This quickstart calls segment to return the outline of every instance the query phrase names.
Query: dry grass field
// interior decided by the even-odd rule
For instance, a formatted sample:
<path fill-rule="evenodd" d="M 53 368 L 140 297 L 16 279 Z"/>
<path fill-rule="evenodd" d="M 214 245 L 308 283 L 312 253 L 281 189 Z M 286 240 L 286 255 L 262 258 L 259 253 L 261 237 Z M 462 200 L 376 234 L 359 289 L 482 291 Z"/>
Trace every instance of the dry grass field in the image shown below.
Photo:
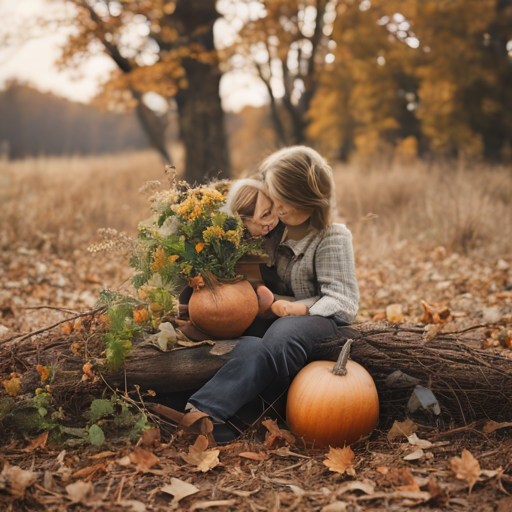
<path fill-rule="evenodd" d="M 384 257 L 399 243 L 407 242 L 429 248 L 444 246 L 447 250 L 496 258 L 507 257 L 512 251 L 512 169 L 479 164 L 438 163 L 433 165 L 420 162 L 410 165 L 375 167 L 365 170 L 356 165 L 334 165 L 340 217 L 353 231 L 356 253 Z M 62 256 L 81 250 L 97 239 L 97 228 L 110 227 L 132 234 L 136 232 L 137 223 L 148 215 L 145 197 L 137 191 L 146 181 L 164 178 L 163 166 L 155 153 L 149 151 L 112 156 L 81 158 L 42 158 L 0 163 L 0 211 L 3 221 L 0 227 L 0 245 L 4 250 L 21 247 L 47 250 Z M 379 216 L 370 220 L 362 220 L 370 213 Z"/>

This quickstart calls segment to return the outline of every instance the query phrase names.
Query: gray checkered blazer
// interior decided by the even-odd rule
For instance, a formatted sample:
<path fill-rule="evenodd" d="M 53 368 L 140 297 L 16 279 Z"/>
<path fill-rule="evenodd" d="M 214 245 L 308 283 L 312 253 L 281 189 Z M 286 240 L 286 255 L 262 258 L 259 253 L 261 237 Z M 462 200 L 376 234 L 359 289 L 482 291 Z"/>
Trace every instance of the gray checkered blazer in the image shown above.
<path fill-rule="evenodd" d="M 333 317 L 336 322 L 342 324 L 349 324 L 354 320 L 358 310 L 359 298 L 359 291 L 356 278 L 351 232 L 344 225 L 335 223 L 320 231 L 314 230 L 300 241 L 288 240 L 279 244 L 275 258 L 275 263 L 278 274 L 296 299 L 312 304 L 309 309 L 311 315 Z"/>

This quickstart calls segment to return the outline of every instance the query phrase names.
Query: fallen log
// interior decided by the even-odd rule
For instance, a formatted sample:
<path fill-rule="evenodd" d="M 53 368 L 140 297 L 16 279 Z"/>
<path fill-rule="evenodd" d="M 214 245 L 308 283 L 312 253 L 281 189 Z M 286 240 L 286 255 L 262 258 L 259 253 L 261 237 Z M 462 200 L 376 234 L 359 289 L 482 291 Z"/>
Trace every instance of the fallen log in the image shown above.
<path fill-rule="evenodd" d="M 475 419 L 512 420 L 512 352 L 496 349 L 482 349 L 474 347 L 476 339 L 465 333 L 441 333 L 431 340 L 425 340 L 423 327 L 368 323 L 356 325 L 357 330 L 341 327 L 338 336 L 321 341 L 311 359 L 336 359 L 347 338 L 357 338 L 352 347 L 351 358 L 362 365 L 372 374 L 378 389 L 383 414 L 404 415 L 406 405 L 416 384 L 430 388 L 438 400 L 445 420 L 466 423 Z M 226 362 L 232 349 L 236 346 L 238 340 L 223 340 L 187 348 L 180 348 L 164 353 L 151 346 L 135 347 L 127 359 L 124 372 L 108 376 L 109 383 L 120 387 L 137 385 L 144 389 L 151 389 L 159 393 L 179 393 L 198 389 L 212 377 Z M 388 376 L 397 370 L 412 378 L 395 384 L 389 382 Z"/>

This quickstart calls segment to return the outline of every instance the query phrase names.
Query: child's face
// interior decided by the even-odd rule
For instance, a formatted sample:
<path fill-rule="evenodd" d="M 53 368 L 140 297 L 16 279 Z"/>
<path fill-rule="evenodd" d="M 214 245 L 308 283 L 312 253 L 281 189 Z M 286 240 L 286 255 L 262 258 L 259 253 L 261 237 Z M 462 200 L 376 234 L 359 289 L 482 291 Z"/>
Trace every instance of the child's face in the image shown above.
<path fill-rule="evenodd" d="M 245 226 L 253 236 L 262 236 L 267 234 L 276 227 L 278 220 L 273 203 L 270 200 L 264 193 L 259 192 L 253 217 L 249 219 L 244 219 L 244 224 Z"/>
<path fill-rule="evenodd" d="M 277 198 L 273 198 L 276 213 L 278 217 L 285 225 L 292 226 L 297 226 L 302 224 L 306 222 L 310 217 L 313 211 L 311 210 L 300 209 L 287 203 L 283 202 Z"/>

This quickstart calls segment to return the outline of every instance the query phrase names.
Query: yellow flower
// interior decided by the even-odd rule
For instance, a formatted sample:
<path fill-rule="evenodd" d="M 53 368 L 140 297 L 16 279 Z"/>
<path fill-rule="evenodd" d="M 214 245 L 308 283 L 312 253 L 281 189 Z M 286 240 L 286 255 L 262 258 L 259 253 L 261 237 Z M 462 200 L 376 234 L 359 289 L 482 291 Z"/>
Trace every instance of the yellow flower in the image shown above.
<path fill-rule="evenodd" d="M 204 248 L 205 244 L 203 243 L 200 243 L 196 244 L 195 248 L 197 253 L 200 253 Z"/>
<path fill-rule="evenodd" d="M 163 249 L 162 246 L 158 246 L 156 250 L 154 251 L 153 252 L 153 256 L 154 262 L 151 267 L 151 269 L 155 272 L 159 272 L 165 268 L 167 262 L 167 258 Z"/>
<path fill-rule="evenodd" d="M 210 244 L 214 239 L 222 240 L 225 236 L 226 234 L 224 230 L 220 227 L 216 226 L 211 226 L 204 230 L 202 234 L 206 244 Z"/>
<path fill-rule="evenodd" d="M 230 230 L 226 232 L 226 239 L 231 242 L 238 248 L 240 241 L 240 233 L 234 230 Z"/>
<path fill-rule="evenodd" d="M 170 255 L 168 259 L 170 263 L 174 263 L 179 257 L 179 255 Z"/>

